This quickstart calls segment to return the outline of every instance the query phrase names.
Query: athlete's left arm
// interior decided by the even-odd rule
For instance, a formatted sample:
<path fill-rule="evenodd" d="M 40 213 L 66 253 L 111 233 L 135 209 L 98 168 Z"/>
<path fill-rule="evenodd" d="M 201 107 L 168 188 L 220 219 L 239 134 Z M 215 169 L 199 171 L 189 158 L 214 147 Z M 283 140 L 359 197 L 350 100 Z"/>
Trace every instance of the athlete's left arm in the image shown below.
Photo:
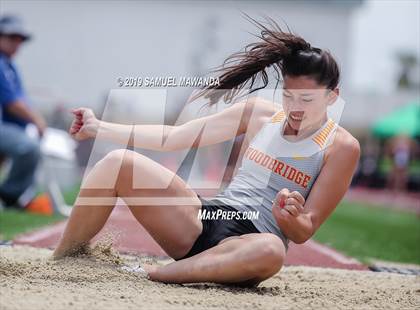
<path fill-rule="evenodd" d="M 284 209 L 277 209 L 278 212 L 273 212 L 281 229 L 290 240 L 296 243 L 302 243 L 309 239 L 329 216 L 341 200 L 346 192 L 350 184 L 358 162 L 360 154 L 360 145 L 356 139 L 346 132 L 341 134 L 337 133 L 335 142 L 330 147 L 331 149 L 326 153 L 324 164 L 305 202 L 302 210 L 294 215 Z"/>

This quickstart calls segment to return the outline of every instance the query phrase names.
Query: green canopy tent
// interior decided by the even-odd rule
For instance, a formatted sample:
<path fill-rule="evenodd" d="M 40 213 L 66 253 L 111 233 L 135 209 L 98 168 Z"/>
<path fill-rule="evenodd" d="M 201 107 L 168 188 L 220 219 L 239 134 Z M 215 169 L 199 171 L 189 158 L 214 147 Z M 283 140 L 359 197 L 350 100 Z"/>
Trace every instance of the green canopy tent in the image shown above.
<path fill-rule="evenodd" d="M 420 137 L 420 100 L 416 100 L 407 104 L 402 107 L 397 109 L 389 115 L 379 120 L 373 124 L 372 129 L 374 135 L 380 138 L 388 138 L 400 134 L 406 134 L 412 137 Z"/>

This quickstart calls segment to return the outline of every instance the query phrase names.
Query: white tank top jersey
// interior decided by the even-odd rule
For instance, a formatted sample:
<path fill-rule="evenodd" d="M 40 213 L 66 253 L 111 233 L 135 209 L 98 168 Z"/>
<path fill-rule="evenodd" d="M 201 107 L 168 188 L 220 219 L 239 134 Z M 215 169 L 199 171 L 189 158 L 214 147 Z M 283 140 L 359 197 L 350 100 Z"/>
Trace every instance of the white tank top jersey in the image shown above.
<path fill-rule="evenodd" d="M 287 249 L 289 241 L 281 231 L 272 214 L 272 202 L 279 191 L 284 188 L 294 191 L 298 191 L 306 199 L 322 167 L 325 149 L 333 140 L 334 134 L 338 125 L 330 118 L 314 133 L 310 136 L 297 142 L 290 142 L 282 137 L 282 130 L 286 119 L 284 111 L 280 111 L 275 114 L 270 119 L 253 138 L 243 156 L 241 165 L 231 182 L 224 190 L 213 198 L 229 205 L 240 211 L 259 211 L 259 219 L 252 219 L 253 224 L 261 232 L 273 233 L 282 239 Z"/>

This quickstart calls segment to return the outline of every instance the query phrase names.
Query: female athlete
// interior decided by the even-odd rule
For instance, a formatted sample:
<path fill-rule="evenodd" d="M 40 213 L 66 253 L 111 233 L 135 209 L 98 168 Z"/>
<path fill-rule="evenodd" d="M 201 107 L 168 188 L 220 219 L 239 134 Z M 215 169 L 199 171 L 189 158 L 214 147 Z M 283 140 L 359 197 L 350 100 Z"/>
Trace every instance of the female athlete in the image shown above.
<path fill-rule="evenodd" d="M 97 163 L 85 178 L 63 235 L 54 252 L 54 258 L 70 255 L 81 246 L 85 245 L 101 230 L 113 209 L 117 197 L 123 199 L 135 217 L 174 261 L 164 266 L 144 266 L 150 280 L 168 283 L 210 282 L 248 286 L 256 285 L 277 273 L 283 265 L 289 241 L 302 243 L 309 239 L 334 210 L 348 188 L 359 158 L 360 148 L 358 141 L 348 132 L 327 116 L 327 107 L 333 104 L 338 98 L 339 68 L 330 52 L 312 46 L 301 37 L 283 31 L 271 18 L 269 27 L 255 22 L 261 29 L 260 42 L 248 45 L 243 52 L 237 53 L 228 58 L 220 76 L 220 84 L 207 87 L 199 94 L 214 104 L 223 96 L 225 100 L 232 100 L 241 89 L 250 84 L 250 92 L 268 86 L 267 68 L 272 66 L 283 79 L 282 108 L 278 108 L 270 101 L 256 97 L 237 102 L 220 112 L 189 121 L 179 126 L 155 125 L 122 125 L 98 120 L 90 109 L 80 108 L 73 111 L 75 117 L 69 132 L 77 141 L 96 137 L 99 127 L 103 136 L 113 141 L 124 141 L 125 137 L 130 137 L 129 144 L 135 147 L 163 151 L 170 151 L 215 144 L 245 135 L 241 166 L 226 189 L 211 199 L 204 199 L 172 171 L 143 155 L 126 149 L 112 151 Z M 199 219 L 199 213 L 218 211 L 234 212 L 259 211 L 258 219 L 246 219 L 235 217 L 231 219 Z M 102 189 L 97 185 L 107 179 L 110 171 L 119 171 L 114 188 Z M 133 174 L 140 175 L 144 186 L 133 186 Z M 258 77 L 262 77 L 263 86 L 255 89 L 251 88 Z M 174 204 L 163 203 L 156 205 L 154 198 L 173 200 Z M 200 139 L 194 139 L 203 127 L 207 129 Z M 285 149 L 294 154 L 285 157 Z M 95 204 L 84 203 L 96 200 Z"/>

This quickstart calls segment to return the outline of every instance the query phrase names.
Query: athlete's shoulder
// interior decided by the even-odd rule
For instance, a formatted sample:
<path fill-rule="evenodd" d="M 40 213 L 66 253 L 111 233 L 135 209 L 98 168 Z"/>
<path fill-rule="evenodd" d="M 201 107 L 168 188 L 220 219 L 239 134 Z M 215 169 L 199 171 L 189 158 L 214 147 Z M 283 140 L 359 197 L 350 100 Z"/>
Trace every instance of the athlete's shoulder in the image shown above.
<path fill-rule="evenodd" d="M 245 117 L 246 131 L 249 138 L 250 139 L 255 136 L 264 125 L 269 122 L 272 118 L 279 110 L 278 105 L 274 102 L 261 97 L 252 97 L 247 100 L 246 104 L 245 113 Z"/>
<path fill-rule="evenodd" d="M 246 113 L 245 113 L 248 117 L 248 124 L 252 121 L 260 124 L 265 123 L 271 120 L 280 110 L 279 105 L 274 102 L 261 97 L 252 97 L 247 100 L 246 105 Z"/>
<path fill-rule="evenodd" d="M 360 155 L 360 145 L 358 140 L 354 136 L 341 126 L 337 125 L 336 133 L 333 142 L 329 151 L 330 155 L 344 159 L 358 159 Z"/>
<path fill-rule="evenodd" d="M 253 97 L 248 99 L 248 104 L 253 107 L 253 112 L 259 116 L 263 117 L 267 117 L 269 118 L 276 114 L 276 113 L 280 111 L 279 105 L 272 101 L 261 97 Z"/>

